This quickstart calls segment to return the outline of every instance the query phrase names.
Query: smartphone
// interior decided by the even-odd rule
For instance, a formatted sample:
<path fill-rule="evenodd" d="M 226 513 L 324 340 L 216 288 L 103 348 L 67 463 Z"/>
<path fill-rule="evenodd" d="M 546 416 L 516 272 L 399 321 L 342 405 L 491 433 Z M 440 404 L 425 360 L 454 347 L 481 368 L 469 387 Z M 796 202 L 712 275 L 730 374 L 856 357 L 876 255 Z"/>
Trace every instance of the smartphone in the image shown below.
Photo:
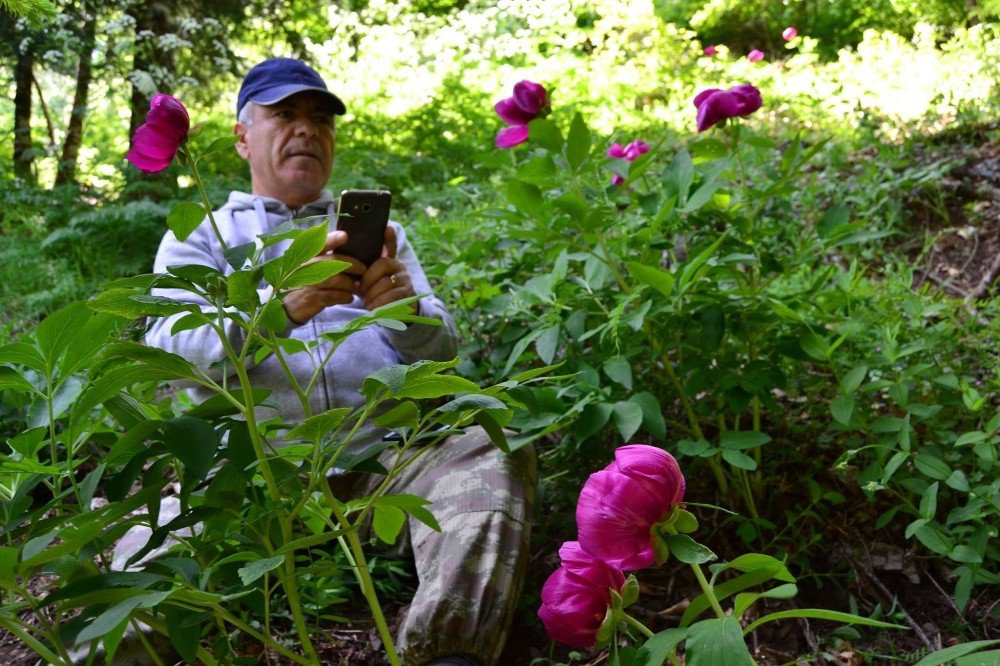
<path fill-rule="evenodd" d="M 383 190 L 344 190 L 340 196 L 338 207 L 337 229 L 348 232 L 348 242 L 333 252 L 353 257 L 368 267 L 381 256 L 385 238 L 385 231 L 388 223 L 391 199 L 391 192 Z"/>

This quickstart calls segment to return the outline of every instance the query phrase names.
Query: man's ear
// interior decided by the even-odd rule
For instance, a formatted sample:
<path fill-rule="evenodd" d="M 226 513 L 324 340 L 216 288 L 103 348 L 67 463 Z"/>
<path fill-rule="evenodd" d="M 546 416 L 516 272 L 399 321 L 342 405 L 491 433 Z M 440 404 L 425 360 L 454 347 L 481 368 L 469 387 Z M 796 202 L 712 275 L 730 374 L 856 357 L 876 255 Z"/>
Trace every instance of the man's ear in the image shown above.
<path fill-rule="evenodd" d="M 239 139 L 235 146 L 237 153 L 245 160 L 249 159 L 249 146 L 246 139 L 246 134 L 248 130 L 248 127 L 242 123 L 238 122 L 234 125 L 233 134 L 239 136 Z"/>

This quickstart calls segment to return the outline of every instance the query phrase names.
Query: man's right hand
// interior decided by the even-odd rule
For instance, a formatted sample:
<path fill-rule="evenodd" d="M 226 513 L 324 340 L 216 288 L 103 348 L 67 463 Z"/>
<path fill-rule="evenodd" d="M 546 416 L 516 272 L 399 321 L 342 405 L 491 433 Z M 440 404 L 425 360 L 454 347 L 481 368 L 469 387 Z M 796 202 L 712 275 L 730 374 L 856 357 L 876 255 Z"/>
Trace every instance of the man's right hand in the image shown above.
<path fill-rule="evenodd" d="M 304 324 L 328 306 L 351 303 L 357 289 L 356 282 L 365 271 L 365 265 L 350 256 L 335 254 L 333 250 L 347 243 L 348 237 L 346 232 L 338 230 L 329 233 L 323 249 L 318 256 L 308 261 L 304 265 L 322 261 L 340 260 L 352 264 L 349 268 L 319 283 L 298 288 L 291 291 L 283 298 L 283 305 L 287 316 L 296 324 Z"/>

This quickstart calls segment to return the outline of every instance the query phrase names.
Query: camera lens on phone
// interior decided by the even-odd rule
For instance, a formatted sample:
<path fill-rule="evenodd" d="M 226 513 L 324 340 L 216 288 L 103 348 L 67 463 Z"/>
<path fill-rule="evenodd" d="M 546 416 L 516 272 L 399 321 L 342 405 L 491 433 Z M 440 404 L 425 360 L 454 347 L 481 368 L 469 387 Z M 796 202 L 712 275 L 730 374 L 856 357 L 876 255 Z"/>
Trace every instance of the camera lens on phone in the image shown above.
<path fill-rule="evenodd" d="M 371 212 L 373 206 L 369 203 L 364 203 L 362 206 L 362 212 L 366 213 Z"/>

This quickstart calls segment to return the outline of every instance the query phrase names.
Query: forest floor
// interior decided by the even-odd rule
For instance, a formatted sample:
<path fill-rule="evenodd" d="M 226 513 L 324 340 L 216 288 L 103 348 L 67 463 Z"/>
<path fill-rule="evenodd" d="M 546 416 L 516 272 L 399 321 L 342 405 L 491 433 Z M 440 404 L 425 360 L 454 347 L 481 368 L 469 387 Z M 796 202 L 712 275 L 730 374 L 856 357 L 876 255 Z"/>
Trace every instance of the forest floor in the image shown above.
<path fill-rule="evenodd" d="M 749 636 L 752 653 L 761 666 L 785 664 L 834 664 L 841 666 L 912 663 L 926 653 L 958 642 L 1000 637 L 1000 589 L 977 587 L 967 607 L 961 613 L 952 600 L 953 579 L 947 560 L 929 555 L 899 530 L 873 529 L 880 508 L 865 498 L 854 483 L 831 474 L 818 481 L 824 489 L 839 492 L 845 501 L 825 511 L 823 522 L 804 517 L 794 530 L 809 535 L 807 551 L 795 555 L 807 558 L 809 575 L 799 577 L 799 595 L 790 601 L 766 600 L 759 613 L 800 606 L 853 610 L 866 616 L 880 608 L 883 618 L 913 627 L 911 631 L 879 632 L 845 630 L 832 623 L 801 620 L 776 622 Z M 938 289 L 974 304 L 976 298 L 997 290 L 1000 267 L 1000 142 L 989 139 L 991 127 L 971 136 L 929 143 L 914 153 L 915 162 L 951 160 L 956 164 L 943 178 L 926 184 L 907 200 L 912 234 L 896 244 L 914 263 L 914 288 Z M 505 666 L 570 663 L 594 666 L 607 662 L 607 651 L 582 650 L 573 656 L 568 648 L 551 643 L 536 616 L 542 583 L 558 565 L 557 549 L 563 540 L 572 538 L 572 507 L 543 505 L 535 509 L 547 521 L 547 528 L 536 531 L 526 585 L 501 664 Z M 629 611 L 655 632 L 676 626 L 686 605 L 700 590 L 685 567 L 674 563 L 640 572 L 641 598 Z M 316 641 L 323 665 L 380 666 L 388 662 L 366 608 L 356 601 L 335 611 L 353 620 L 332 626 Z M 743 553 L 749 550 L 724 520 L 700 540 L 722 556 Z M 0 663 L 9 666 L 33 666 L 39 659 L 14 635 L 0 630 Z M 794 478 L 777 491 L 774 516 L 809 501 Z M 394 601 L 383 597 L 390 626 L 395 629 L 399 609 L 412 590 L 404 586 Z M 710 497 L 714 489 L 690 484 L 687 497 Z M 272 655 L 259 655 L 259 663 L 282 663 Z M 701 515 L 702 524 L 713 524 L 711 515 Z"/>

